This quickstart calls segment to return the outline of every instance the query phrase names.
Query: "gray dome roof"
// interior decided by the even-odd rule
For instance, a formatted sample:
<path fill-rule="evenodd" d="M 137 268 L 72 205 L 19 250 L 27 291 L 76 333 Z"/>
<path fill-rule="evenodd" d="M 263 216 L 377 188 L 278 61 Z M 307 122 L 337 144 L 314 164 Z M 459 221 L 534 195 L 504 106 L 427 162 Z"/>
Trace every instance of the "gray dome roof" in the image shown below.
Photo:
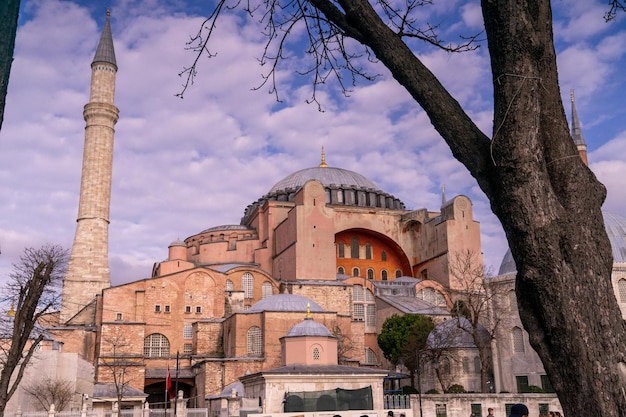
<path fill-rule="evenodd" d="M 326 195 L 326 203 L 336 205 L 386 208 L 396 210 L 405 210 L 405 204 L 396 197 L 381 190 L 371 181 L 362 175 L 345 169 L 329 167 L 324 164 L 319 166 L 305 169 L 292 173 L 275 184 L 268 193 L 246 208 L 241 224 L 246 224 L 256 210 L 268 201 L 294 201 L 296 193 L 309 181 L 314 180 L 319 181 L 325 189 Z"/>
<path fill-rule="evenodd" d="M 333 336 L 326 326 L 311 319 L 308 318 L 303 321 L 297 324 L 291 328 L 288 332 L 285 337 L 312 336 L 334 337 Z"/>
<path fill-rule="evenodd" d="M 270 189 L 269 193 L 292 189 L 300 189 L 308 180 L 315 180 L 319 181 L 326 187 L 333 185 L 343 185 L 352 186 L 365 189 L 380 190 L 374 183 L 362 175 L 355 172 L 339 168 L 327 167 L 314 167 L 298 171 L 289 175 L 277 183 Z"/>
<path fill-rule="evenodd" d="M 603 217 L 606 231 L 611 244 L 614 263 L 626 263 L 626 218 L 612 213 L 603 212 Z M 513 273 L 517 271 L 515 262 L 509 249 L 503 259 L 499 269 L 499 275 L 503 275 Z"/>
<path fill-rule="evenodd" d="M 470 322 L 464 317 L 456 317 L 447 320 L 439 324 L 432 330 L 427 339 L 428 346 L 432 348 L 476 348 L 476 344 L 471 333 L 472 331 Z M 480 337 L 486 340 L 490 337 L 484 326 L 478 325 L 478 329 Z"/>
<path fill-rule="evenodd" d="M 299 295 L 291 294 L 278 294 L 262 299 L 250 307 L 246 312 L 254 312 L 256 313 L 264 311 L 278 311 L 301 312 L 307 312 L 310 307 L 310 312 L 325 312 L 317 303 L 310 299 Z"/>

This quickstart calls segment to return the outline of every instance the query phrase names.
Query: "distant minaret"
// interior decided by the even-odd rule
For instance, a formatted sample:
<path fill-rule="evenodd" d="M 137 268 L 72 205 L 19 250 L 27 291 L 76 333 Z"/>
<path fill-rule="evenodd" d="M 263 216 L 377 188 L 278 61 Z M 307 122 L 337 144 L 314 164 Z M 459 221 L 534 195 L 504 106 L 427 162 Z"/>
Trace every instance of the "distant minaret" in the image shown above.
<path fill-rule="evenodd" d="M 587 152 L 587 147 L 582 133 L 582 129 L 580 123 L 577 113 L 574 100 L 574 92 L 572 89 L 570 92 L 571 106 L 571 136 L 578 150 L 580 156 L 585 165 L 588 165 Z"/>
<path fill-rule="evenodd" d="M 114 98 L 117 68 L 110 24 L 110 14 L 107 10 L 106 22 L 91 66 L 92 70 L 89 103 L 85 105 L 83 115 L 86 122 L 83 159 L 77 226 L 68 267 L 63 286 L 60 319 L 64 324 L 84 307 L 89 304 L 102 289 L 110 287 L 110 274 L 108 260 L 108 238 L 114 135 L 114 126 L 118 119 L 119 110 L 114 106 Z"/>

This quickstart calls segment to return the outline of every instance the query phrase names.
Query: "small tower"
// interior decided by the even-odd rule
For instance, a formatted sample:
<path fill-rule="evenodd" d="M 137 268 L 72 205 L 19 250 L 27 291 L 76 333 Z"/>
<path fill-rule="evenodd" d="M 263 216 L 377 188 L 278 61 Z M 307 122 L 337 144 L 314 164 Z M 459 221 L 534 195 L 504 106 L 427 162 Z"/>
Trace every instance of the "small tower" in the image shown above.
<path fill-rule="evenodd" d="M 570 92 L 571 106 L 571 136 L 578 150 L 580 156 L 585 165 L 588 165 L 587 152 L 587 148 L 582 132 L 580 121 L 578 117 L 575 105 L 574 96 L 574 92 L 572 89 Z"/>
<path fill-rule="evenodd" d="M 108 260 L 108 234 L 111 190 L 114 135 L 114 126 L 118 119 L 119 110 L 114 106 L 114 98 L 117 68 L 110 24 L 110 14 L 107 9 L 106 22 L 91 66 L 92 71 L 89 103 L 85 105 L 83 115 L 86 123 L 84 141 L 84 148 L 77 225 L 69 262 L 63 285 L 60 318 L 62 324 L 66 322 L 87 305 L 105 288 L 110 287 L 110 274 Z"/>

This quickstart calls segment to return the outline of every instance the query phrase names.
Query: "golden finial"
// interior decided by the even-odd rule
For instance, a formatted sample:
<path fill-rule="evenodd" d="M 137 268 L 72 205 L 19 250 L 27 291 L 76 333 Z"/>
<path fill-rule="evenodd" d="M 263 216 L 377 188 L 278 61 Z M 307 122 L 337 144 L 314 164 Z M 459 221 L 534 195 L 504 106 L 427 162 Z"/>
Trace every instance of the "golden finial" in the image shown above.
<path fill-rule="evenodd" d="M 14 309 L 14 303 L 12 300 L 10 308 L 7 312 L 7 315 L 12 317 L 15 316 L 16 312 Z"/>
<path fill-rule="evenodd" d="M 311 313 L 310 303 L 307 303 L 307 314 L 306 319 L 310 319 L 312 318 Z"/>
<path fill-rule="evenodd" d="M 572 90 L 574 89 L 570 90 L 570 97 L 572 104 L 574 101 L 574 90 Z"/>
<path fill-rule="evenodd" d="M 324 146 L 322 146 L 321 161 L 319 167 L 328 167 L 328 166 L 325 161 L 325 157 Z"/>

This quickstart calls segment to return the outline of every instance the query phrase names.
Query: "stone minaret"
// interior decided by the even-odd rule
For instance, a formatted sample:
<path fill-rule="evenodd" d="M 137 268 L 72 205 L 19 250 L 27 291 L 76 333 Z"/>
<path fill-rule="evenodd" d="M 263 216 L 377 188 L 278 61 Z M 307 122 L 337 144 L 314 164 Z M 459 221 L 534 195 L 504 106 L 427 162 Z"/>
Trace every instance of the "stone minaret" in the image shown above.
<path fill-rule="evenodd" d="M 571 136 L 578 150 L 580 156 L 585 165 L 588 165 L 587 152 L 587 148 L 586 143 L 584 139 L 580 122 L 576 109 L 574 99 L 574 92 L 572 89 L 570 92 L 571 106 Z"/>
<path fill-rule="evenodd" d="M 89 304 L 102 289 L 110 287 L 110 275 L 108 259 L 108 238 L 114 135 L 114 126 L 118 119 L 119 110 L 114 106 L 114 98 L 117 68 L 109 19 L 111 14 L 107 11 L 106 21 L 91 67 L 91 82 L 89 103 L 85 105 L 83 115 L 86 123 L 80 195 L 76 230 L 67 272 L 63 284 L 60 320 L 64 324 L 84 307 Z"/>

